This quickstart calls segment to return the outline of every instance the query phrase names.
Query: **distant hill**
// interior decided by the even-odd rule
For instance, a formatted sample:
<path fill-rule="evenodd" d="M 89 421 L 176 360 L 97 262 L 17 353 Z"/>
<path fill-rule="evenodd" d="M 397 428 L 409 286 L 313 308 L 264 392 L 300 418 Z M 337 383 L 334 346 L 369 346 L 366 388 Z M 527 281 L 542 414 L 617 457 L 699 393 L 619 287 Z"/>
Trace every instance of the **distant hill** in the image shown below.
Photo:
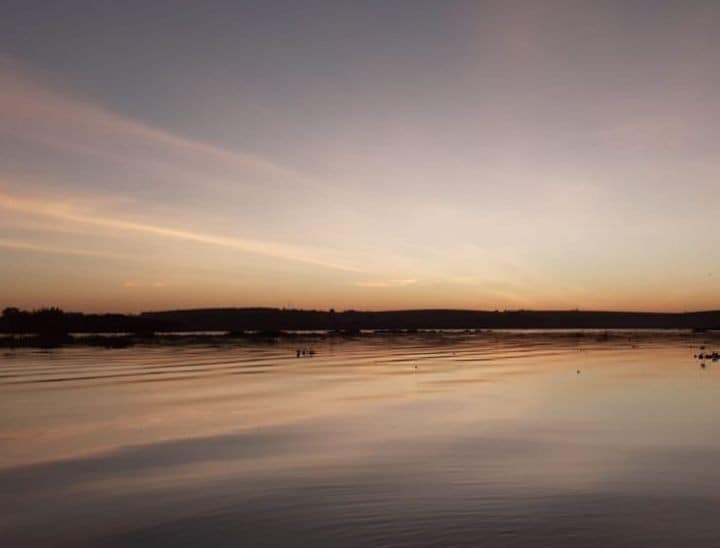
<path fill-rule="evenodd" d="M 300 330 L 332 330 L 348 332 L 363 330 L 475 329 L 673 329 L 720 330 L 720 311 L 711 311 L 684 313 L 660 313 L 593 311 L 525 311 L 417 310 L 383 311 L 376 312 L 300 310 L 268 308 L 219 308 L 145 312 L 138 315 L 67 313 L 55 308 L 29 312 L 7 307 L 0 318 L 0 332 L 16 333 L 64 334 L 73 332 L 102 333 L 128 332 L 141 334 L 164 331 L 267 331 Z"/>
<path fill-rule="evenodd" d="M 149 312 L 142 313 L 140 318 L 174 325 L 177 330 L 351 330 L 436 329 L 529 329 L 533 328 L 552 329 L 631 329 L 720 329 L 720 311 L 683 313 L 606 312 L 600 311 L 520 311 L 422 310 L 380 311 L 376 312 L 347 311 L 343 312 L 265 308 L 223 308 Z"/>

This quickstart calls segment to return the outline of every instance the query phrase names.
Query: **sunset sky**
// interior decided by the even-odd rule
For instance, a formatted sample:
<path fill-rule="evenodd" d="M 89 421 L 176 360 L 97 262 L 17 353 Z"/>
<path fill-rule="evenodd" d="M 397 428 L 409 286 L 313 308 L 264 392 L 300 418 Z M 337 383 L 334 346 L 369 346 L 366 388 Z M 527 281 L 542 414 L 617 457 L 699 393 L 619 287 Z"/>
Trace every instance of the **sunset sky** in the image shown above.
<path fill-rule="evenodd" d="M 0 307 L 59 306 L 67 310 L 133 312 L 155 309 L 253 305 L 313 308 L 394 309 L 398 308 L 699 310 L 720 308 L 720 1 L 411 1 L 43 2 L 5 0 L 0 29 Z"/>

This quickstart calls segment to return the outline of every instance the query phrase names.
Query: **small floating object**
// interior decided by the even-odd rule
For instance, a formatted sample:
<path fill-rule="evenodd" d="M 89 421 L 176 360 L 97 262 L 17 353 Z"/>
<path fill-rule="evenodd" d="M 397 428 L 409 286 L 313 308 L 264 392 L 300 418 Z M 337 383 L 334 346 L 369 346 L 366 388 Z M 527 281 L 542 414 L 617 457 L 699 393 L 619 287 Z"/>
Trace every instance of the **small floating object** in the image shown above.
<path fill-rule="evenodd" d="M 576 372 L 576 374 L 580 374 L 581 372 L 581 371 L 579 368 Z"/>

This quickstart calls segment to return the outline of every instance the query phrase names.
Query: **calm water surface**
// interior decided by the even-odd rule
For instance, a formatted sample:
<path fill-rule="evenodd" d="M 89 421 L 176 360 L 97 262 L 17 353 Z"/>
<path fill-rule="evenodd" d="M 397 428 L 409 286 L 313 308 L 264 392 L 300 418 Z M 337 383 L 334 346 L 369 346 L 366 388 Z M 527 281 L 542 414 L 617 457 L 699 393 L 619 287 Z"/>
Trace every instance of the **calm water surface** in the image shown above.
<path fill-rule="evenodd" d="M 153 346 L 114 350 L 73 348 L 52 351 L 18 350 L 0 354 L 0 546 L 332 546 L 336 547 L 495 546 L 720 546 L 720 363 L 700 367 L 694 357 L 701 339 L 627 335 L 607 341 L 526 333 L 522 335 L 429 335 L 299 343 L 317 351 L 314 357 L 296 358 L 293 341 L 271 345 Z"/>

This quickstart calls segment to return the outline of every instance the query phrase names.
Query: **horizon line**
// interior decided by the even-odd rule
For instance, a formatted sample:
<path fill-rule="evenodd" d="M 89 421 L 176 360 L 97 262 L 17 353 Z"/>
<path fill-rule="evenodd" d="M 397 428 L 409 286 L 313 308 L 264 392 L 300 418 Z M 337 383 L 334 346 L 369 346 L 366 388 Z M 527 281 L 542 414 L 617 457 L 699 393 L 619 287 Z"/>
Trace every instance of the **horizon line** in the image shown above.
<path fill-rule="evenodd" d="M 573 313 L 596 314 L 646 314 L 681 315 L 715 313 L 720 313 L 720 308 L 716 308 L 678 311 L 659 311 L 637 310 L 606 309 L 556 308 L 541 309 L 535 308 L 490 309 L 456 308 L 418 308 L 396 309 L 361 309 L 351 308 L 339 310 L 332 308 L 303 308 L 268 306 L 230 306 L 143 310 L 138 312 L 92 312 L 72 310 L 65 310 L 58 306 L 51 305 L 28 309 L 10 305 L 2 307 L 2 311 L 15 308 L 25 312 L 35 312 L 50 309 L 58 309 L 66 314 L 138 316 L 146 314 L 177 312 L 210 311 L 240 311 L 259 310 L 278 311 L 334 313 L 340 314 L 345 313 L 412 313 L 423 312 L 427 313 L 438 312 L 493 313 Z"/>

